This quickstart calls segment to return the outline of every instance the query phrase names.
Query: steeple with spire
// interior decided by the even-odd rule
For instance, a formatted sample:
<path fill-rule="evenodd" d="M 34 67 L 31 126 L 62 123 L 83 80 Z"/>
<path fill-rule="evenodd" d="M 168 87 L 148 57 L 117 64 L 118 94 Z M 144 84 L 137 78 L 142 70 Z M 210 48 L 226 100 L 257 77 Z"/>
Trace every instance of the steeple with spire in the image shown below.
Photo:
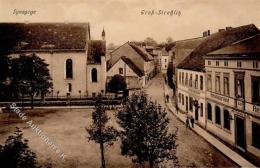
<path fill-rule="evenodd" d="M 102 40 L 105 41 L 105 32 L 103 27 L 102 36 Z"/>

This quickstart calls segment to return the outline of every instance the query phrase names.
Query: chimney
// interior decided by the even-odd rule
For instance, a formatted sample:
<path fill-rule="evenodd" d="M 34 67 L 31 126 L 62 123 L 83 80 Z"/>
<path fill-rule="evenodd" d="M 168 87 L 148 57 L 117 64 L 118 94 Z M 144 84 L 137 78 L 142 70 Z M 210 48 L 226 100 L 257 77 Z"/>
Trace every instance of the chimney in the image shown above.
<path fill-rule="evenodd" d="M 231 30 L 233 28 L 231 27 L 226 27 L 226 30 Z"/>
<path fill-rule="evenodd" d="M 210 35 L 210 30 L 205 31 L 203 33 L 203 37 L 211 36 Z"/>
<path fill-rule="evenodd" d="M 203 33 L 203 37 L 206 37 L 205 30 Z"/>

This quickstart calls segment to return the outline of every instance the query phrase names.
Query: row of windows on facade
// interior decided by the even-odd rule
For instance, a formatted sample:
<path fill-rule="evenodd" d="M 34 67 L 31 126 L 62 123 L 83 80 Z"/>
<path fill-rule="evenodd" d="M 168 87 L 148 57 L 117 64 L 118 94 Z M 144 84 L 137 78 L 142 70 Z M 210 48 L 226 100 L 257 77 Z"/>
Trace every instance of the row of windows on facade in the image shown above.
<path fill-rule="evenodd" d="M 194 102 L 193 104 L 194 100 L 193 97 L 191 97 L 185 96 L 186 104 L 185 103 L 184 98 L 184 94 L 180 93 L 179 94 L 179 103 L 186 107 L 186 111 L 187 113 L 189 108 L 189 111 L 193 112 L 193 108 Z M 203 117 L 203 110 L 204 108 L 203 103 L 200 103 L 199 107 L 200 109 L 200 116 Z"/>
<path fill-rule="evenodd" d="M 256 148 L 260 149 L 260 142 L 258 138 L 259 138 L 260 128 L 260 124 L 252 121 L 252 146 L 256 147 Z M 226 109 L 224 109 L 224 114 L 223 112 L 224 118 L 224 123 L 223 125 L 224 129 L 229 130 L 230 130 L 230 124 L 231 116 L 228 110 Z M 215 121 L 214 121 L 216 125 L 222 126 L 221 116 L 222 116 L 221 108 L 219 106 L 215 106 Z M 207 119 L 213 122 L 213 118 L 212 113 L 213 115 L 212 108 L 212 107 L 210 103 L 208 103 L 207 106 Z"/>
<path fill-rule="evenodd" d="M 228 130 L 230 130 L 230 112 L 226 109 L 224 109 L 224 123 L 223 127 Z M 220 126 L 222 125 L 221 121 L 221 117 L 222 113 L 221 112 L 221 108 L 219 106 L 215 106 L 215 124 L 219 125 Z M 212 107 L 210 103 L 208 103 L 207 106 L 207 119 L 213 122 L 212 109 Z"/>
<path fill-rule="evenodd" d="M 236 72 L 234 82 L 235 80 L 235 97 L 238 98 L 244 98 L 245 96 L 245 92 L 244 73 Z M 251 76 L 252 88 L 252 103 L 260 104 L 260 77 Z M 223 94 L 227 96 L 231 95 L 230 94 L 230 82 L 229 73 L 223 73 Z M 221 94 L 221 73 L 217 72 L 215 74 L 215 92 Z M 207 72 L 207 89 L 208 91 L 212 91 L 212 76 L 211 72 Z"/>
<path fill-rule="evenodd" d="M 73 77 L 73 64 L 72 59 L 67 59 L 66 62 L 66 79 L 72 79 Z M 97 82 L 97 69 L 95 68 L 94 67 L 91 71 L 91 76 L 92 82 Z"/>
<path fill-rule="evenodd" d="M 255 69 L 259 68 L 258 67 L 258 62 L 257 61 L 253 61 L 252 63 L 252 67 Z M 242 61 L 237 61 L 237 67 L 241 68 L 242 66 Z M 228 60 L 225 60 L 224 62 L 224 66 L 227 67 L 228 65 Z M 215 64 L 216 66 L 220 66 L 220 62 L 218 61 L 216 61 Z M 211 61 L 208 61 L 208 65 L 211 65 Z"/>
<path fill-rule="evenodd" d="M 207 105 L 207 120 L 210 120 L 220 127 L 224 126 L 223 127 L 224 129 L 230 131 L 231 127 L 230 125 L 231 119 L 232 118 L 230 113 L 229 110 L 225 109 L 224 110 L 222 114 L 222 112 L 220 107 L 216 105 L 215 108 L 215 120 L 213 121 L 213 115 L 212 106 L 209 102 Z M 258 138 L 259 138 L 260 124 L 256 123 L 257 122 L 252 122 L 252 146 L 256 147 L 256 148 L 260 149 L 260 142 Z M 190 112 L 193 112 L 193 103 L 194 99 L 191 97 L 186 96 L 186 111 L 188 111 L 188 107 Z M 179 103 L 183 105 L 185 104 L 184 101 L 184 95 L 180 93 L 179 94 Z M 200 103 L 200 116 L 203 117 L 203 103 Z M 222 116 L 223 115 L 223 126 L 222 123 L 222 119 L 221 121 Z"/>
<path fill-rule="evenodd" d="M 198 79 L 199 77 L 199 76 L 197 73 L 195 76 L 195 80 L 193 80 L 193 74 L 189 74 L 186 71 L 185 76 L 185 80 L 184 77 L 184 72 L 179 72 L 179 83 L 186 86 L 193 87 L 193 85 L 195 89 L 198 89 L 199 85 L 198 86 L 199 82 L 198 80 L 201 80 L 200 81 L 200 90 L 203 90 L 203 77 L 204 76 L 200 75 L 200 79 Z M 189 79 L 188 80 L 188 75 L 189 75 Z"/>

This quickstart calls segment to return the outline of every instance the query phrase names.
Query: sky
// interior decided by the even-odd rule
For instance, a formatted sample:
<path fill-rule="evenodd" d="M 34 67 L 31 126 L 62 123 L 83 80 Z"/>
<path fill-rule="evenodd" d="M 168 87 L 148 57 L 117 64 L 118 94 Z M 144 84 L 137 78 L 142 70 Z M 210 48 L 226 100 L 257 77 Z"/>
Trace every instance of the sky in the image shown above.
<path fill-rule="evenodd" d="M 106 34 L 106 39 L 107 43 L 113 43 L 118 45 L 134 40 L 138 41 L 143 40 L 147 37 L 151 37 L 160 42 L 165 41 L 167 37 L 172 37 L 173 40 L 180 40 L 202 36 L 202 32 L 209 29 L 212 33 L 217 31 L 218 29 L 230 26 L 235 27 L 253 23 L 260 29 L 260 0 L 0 0 L 0 22 L 85 22 L 89 22 L 91 27 L 91 33 L 92 39 L 101 39 L 101 33 L 104 27 Z M 179 15 L 160 15 L 156 14 L 152 15 L 144 14 L 145 11 L 153 11 L 157 11 L 161 10 L 166 12 L 172 10 L 178 12 Z M 15 9 L 17 11 L 25 10 L 36 11 L 33 15 L 16 14 L 14 14 Z"/>

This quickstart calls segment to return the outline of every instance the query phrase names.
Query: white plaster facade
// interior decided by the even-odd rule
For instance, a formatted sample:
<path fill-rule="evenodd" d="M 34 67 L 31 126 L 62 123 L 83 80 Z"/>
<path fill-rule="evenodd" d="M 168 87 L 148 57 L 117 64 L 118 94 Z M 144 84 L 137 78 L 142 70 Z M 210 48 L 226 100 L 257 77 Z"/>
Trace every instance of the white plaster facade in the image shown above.
<path fill-rule="evenodd" d="M 177 96 L 177 101 L 178 109 L 182 111 L 182 112 L 186 112 L 188 115 L 193 116 L 196 122 L 202 126 L 205 126 L 205 90 L 205 73 L 196 71 L 190 70 L 181 69 L 177 68 L 178 78 L 177 83 L 178 81 Z M 195 108 L 193 104 L 194 99 L 198 101 L 200 107 L 197 114 L 195 112 Z"/>
<path fill-rule="evenodd" d="M 139 75 L 135 73 L 131 67 L 130 67 L 121 59 L 119 59 L 107 72 L 107 83 L 111 80 L 113 76 L 117 74 L 121 75 L 126 78 L 127 88 L 130 89 L 139 89 L 145 85 L 144 76 L 137 76 Z"/>
<path fill-rule="evenodd" d="M 213 59 L 209 57 L 205 61 L 206 68 L 207 84 L 206 99 L 208 106 L 211 105 L 212 109 L 212 119 L 207 119 L 207 130 L 213 133 L 225 141 L 243 151 L 247 151 L 259 157 L 260 155 L 260 146 L 256 147 L 253 141 L 256 137 L 253 138 L 252 127 L 253 123 L 259 130 L 260 126 L 260 106 L 259 102 L 252 102 L 253 98 L 253 92 L 256 92 L 258 90 L 253 90 L 253 86 L 252 82 L 255 78 L 260 80 L 260 61 L 252 59 L 235 59 L 225 58 L 226 59 L 217 58 Z M 239 73 L 242 78 L 243 83 L 242 90 L 242 97 L 238 98 L 239 92 L 237 81 Z M 224 110 L 229 112 L 229 120 L 225 120 L 230 123 L 230 127 L 228 130 L 225 125 L 225 121 Z M 216 123 L 216 107 L 220 108 L 221 123 L 219 124 Z M 218 82 L 217 76 L 219 76 L 220 82 L 220 88 Z M 229 82 L 225 84 L 224 80 Z M 253 65 L 259 65 L 256 67 Z M 209 111 L 207 108 L 207 113 Z M 260 81 L 258 84 L 260 85 Z"/>

